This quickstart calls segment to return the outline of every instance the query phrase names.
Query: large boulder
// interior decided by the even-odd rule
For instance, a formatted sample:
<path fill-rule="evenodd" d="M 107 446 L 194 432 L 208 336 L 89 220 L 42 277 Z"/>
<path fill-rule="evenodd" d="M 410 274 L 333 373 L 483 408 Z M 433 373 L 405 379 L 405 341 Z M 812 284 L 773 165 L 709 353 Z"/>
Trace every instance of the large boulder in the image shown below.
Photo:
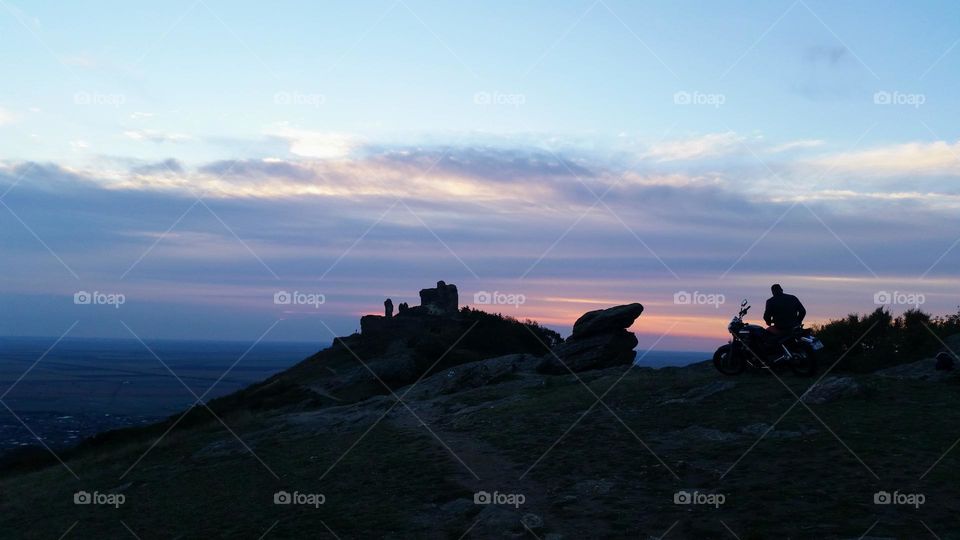
<path fill-rule="evenodd" d="M 621 329 L 617 331 L 581 338 L 570 338 L 553 348 L 551 353 L 544 356 L 537 369 L 540 373 L 549 374 L 566 374 L 571 371 L 578 372 L 615 366 L 629 364 L 634 360 L 635 356 L 634 348 L 638 342 L 634 334 L 625 330 Z"/>
<path fill-rule="evenodd" d="M 573 327 L 572 338 L 580 338 L 629 328 L 642 313 L 644 308 L 639 302 L 625 305 L 616 306 L 611 308 L 587 312 L 576 321 Z"/>
<path fill-rule="evenodd" d="M 552 348 L 551 353 L 543 357 L 537 371 L 547 374 L 562 374 L 604 368 L 632 363 L 635 358 L 634 348 L 638 342 L 634 334 L 626 330 L 643 311 L 643 306 L 637 303 L 588 312 L 580 317 L 575 323 L 572 335 L 568 339 Z"/>

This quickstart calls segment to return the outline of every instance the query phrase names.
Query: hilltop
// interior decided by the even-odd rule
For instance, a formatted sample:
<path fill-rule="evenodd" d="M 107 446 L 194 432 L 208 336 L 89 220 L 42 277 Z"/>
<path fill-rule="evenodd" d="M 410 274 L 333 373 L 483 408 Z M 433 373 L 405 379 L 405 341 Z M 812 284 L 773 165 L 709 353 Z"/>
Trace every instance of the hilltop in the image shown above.
<path fill-rule="evenodd" d="M 957 455 L 947 452 L 957 439 L 960 416 L 955 372 L 933 371 L 933 359 L 922 359 L 875 372 L 837 375 L 826 369 L 822 381 L 761 372 L 724 379 L 706 362 L 682 368 L 649 369 L 631 366 L 636 339 L 628 328 L 642 317 L 643 305 L 631 303 L 583 314 L 566 338 L 531 322 L 459 307 L 456 286 L 441 282 L 420 292 L 421 305 L 361 318 L 361 332 L 336 339 L 331 347 L 262 382 L 149 427 L 107 432 L 55 458 L 35 452 L 5 464 L 0 482 L 0 527 L 4 537 L 43 538 L 93 538 L 135 536 L 142 538 L 630 538 L 793 538 L 924 537 L 928 527 L 943 539 L 960 529 L 954 506 L 958 494 Z M 124 496 L 119 506 L 73 504 L 78 491 Z M 875 504 L 876 493 L 923 494 L 923 505 Z"/>

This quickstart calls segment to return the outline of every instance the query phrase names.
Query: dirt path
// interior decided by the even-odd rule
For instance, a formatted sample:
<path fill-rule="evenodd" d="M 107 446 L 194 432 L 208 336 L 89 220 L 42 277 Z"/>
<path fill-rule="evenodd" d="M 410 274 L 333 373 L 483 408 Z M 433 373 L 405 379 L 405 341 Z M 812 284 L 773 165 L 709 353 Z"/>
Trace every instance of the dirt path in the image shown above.
<path fill-rule="evenodd" d="M 497 505 L 514 513 L 516 521 L 526 514 L 533 514 L 541 519 L 545 529 L 569 533 L 577 529 L 576 523 L 570 522 L 554 504 L 555 498 L 548 487 L 526 474 L 531 464 L 520 464 L 510 459 L 495 447 L 464 432 L 445 429 L 444 424 L 449 422 L 457 413 L 441 412 L 443 408 L 435 402 L 413 402 L 409 404 L 417 417 L 401 405 L 389 415 L 388 420 L 394 426 L 430 439 L 445 450 L 456 469 L 454 480 L 473 493 L 483 492 L 508 496 L 517 494 L 525 497 L 519 508 L 508 504 Z M 480 531 L 486 518 L 496 515 L 495 520 L 510 516 L 499 510 L 495 512 L 486 509 L 464 525 L 464 529 L 475 526 L 469 536 L 483 537 Z M 530 538 L 543 538 L 545 533 L 543 529 L 537 528 L 528 532 Z M 594 533 L 602 529 L 602 523 L 591 528 Z"/>

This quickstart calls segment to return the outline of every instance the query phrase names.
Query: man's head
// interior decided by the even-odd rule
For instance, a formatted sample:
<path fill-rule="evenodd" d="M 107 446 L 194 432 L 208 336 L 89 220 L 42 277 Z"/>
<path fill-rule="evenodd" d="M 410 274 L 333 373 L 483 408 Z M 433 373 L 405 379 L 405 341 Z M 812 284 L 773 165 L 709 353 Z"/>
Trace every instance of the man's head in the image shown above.
<path fill-rule="evenodd" d="M 783 289 L 781 285 L 779 284 L 775 284 L 771 286 L 771 290 L 774 295 L 778 295 L 783 294 Z"/>

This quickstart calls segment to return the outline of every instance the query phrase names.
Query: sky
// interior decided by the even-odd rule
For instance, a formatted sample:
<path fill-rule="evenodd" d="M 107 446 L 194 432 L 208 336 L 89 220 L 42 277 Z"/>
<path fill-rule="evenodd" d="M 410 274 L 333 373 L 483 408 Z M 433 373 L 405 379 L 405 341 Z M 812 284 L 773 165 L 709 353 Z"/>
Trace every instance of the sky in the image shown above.
<path fill-rule="evenodd" d="M 358 329 L 360 315 L 381 312 L 383 299 L 417 304 L 417 291 L 442 279 L 459 287 L 461 304 L 543 322 L 565 334 L 583 312 L 629 302 L 644 303 L 645 312 L 633 327 L 642 348 L 708 350 L 724 342 L 726 324 L 743 298 L 751 300 L 757 320 L 774 281 L 804 300 L 811 323 L 886 306 L 895 314 L 916 306 L 940 315 L 958 311 L 960 100 L 960 5 L 954 2 L 826 2 L 810 0 L 755 2 L 427 2 L 414 0 L 250 3 L 196 0 L 149 3 L 0 1 L 0 335 L 327 341 Z"/>

